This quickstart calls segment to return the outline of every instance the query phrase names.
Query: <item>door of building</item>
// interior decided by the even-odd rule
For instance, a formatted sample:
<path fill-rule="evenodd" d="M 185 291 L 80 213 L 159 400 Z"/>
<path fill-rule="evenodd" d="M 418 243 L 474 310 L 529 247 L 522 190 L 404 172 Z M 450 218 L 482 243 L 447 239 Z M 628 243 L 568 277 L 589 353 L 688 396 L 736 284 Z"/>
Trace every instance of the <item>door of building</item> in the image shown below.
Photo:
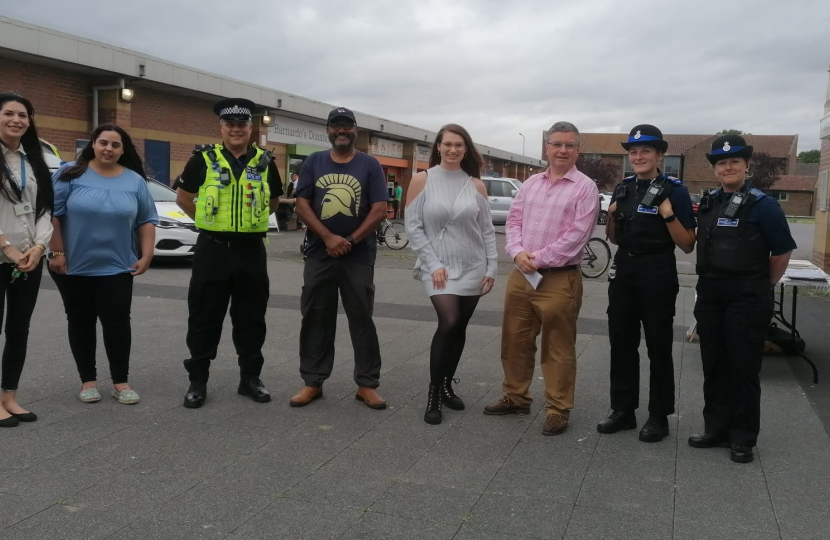
<path fill-rule="evenodd" d="M 170 185 L 170 145 L 169 141 L 164 141 L 145 139 L 145 158 L 146 172 L 148 176 L 166 185 Z"/>

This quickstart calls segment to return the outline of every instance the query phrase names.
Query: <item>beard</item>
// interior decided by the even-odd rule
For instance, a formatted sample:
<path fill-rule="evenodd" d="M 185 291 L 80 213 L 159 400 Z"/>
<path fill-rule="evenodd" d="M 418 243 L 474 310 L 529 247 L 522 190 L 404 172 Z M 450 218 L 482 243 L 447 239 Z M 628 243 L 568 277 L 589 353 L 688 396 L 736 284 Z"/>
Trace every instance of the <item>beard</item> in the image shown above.
<path fill-rule="evenodd" d="M 356 140 L 356 135 L 351 133 L 345 133 L 344 136 L 348 138 L 348 142 L 339 144 L 336 142 L 340 134 L 335 134 L 329 135 L 329 140 L 331 144 L 334 149 L 340 151 L 344 151 L 349 150 L 353 148 Z"/>

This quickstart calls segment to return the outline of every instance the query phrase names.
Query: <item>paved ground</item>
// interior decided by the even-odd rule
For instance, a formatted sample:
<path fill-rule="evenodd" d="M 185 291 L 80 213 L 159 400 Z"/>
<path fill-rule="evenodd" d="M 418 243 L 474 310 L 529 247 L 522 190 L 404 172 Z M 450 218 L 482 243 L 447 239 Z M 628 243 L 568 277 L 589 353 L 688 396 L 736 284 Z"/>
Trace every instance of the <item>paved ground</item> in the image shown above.
<path fill-rule="evenodd" d="M 464 412 L 447 411 L 443 425 L 429 426 L 422 421 L 428 377 L 428 350 L 435 319 L 421 285 L 411 279 L 411 255 L 382 249 L 376 274 L 376 317 L 384 360 L 381 391 L 391 405 L 386 411 L 372 411 L 353 399 L 352 353 L 345 322 L 341 315 L 335 373 L 325 387 L 325 398 L 304 409 L 291 409 L 286 401 L 301 384 L 298 372 L 299 295 L 302 265 L 294 253 L 300 239 L 296 232 L 272 238 L 269 267 L 272 283 L 264 380 L 275 400 L 262 406 L 236 395 L 237 369 L 226 326 L 219 357 L 212 370 L 207 406 L 196 411 L 180 406 L 187 383 L 181 362 L 185 355 L 187 265 L 156 265 L 137 282 L 133 307 L 133 359 L 130 382 L 143 395 L 141 404 L 124 407 L 105 394 L 101 403 L 84 404 L 77 400 L 78 380 L 68 347 L 60 298 L 46 279 L 35 316 L 20 398 L 42 418 L 36 423 L 0 432 L 0 538 L 165 538 L 413 538 L 438 539 L 587 538 L 830 538 L 827 491 L 830 480 L 830 439 L 817 412 L 824 392 L 804 380 L 800 361 L 772 357 L 764 363 L 762 429 L 755 463 L 741 466 L 731 463 L 726 449 L 693 450 L 685 439 L 701 428 L 702 380 L 698 344 L 683 343 L 682 332 L 689 322 L 695 293 L 683 286 L 677 303 L 675 354 L 678 400 L 669 439 L 650 445 L 638 442 L 635 431 L 603 437 L 594 428 L 608 409 L 608 343 L 605 319 L 607 281 L 587 282 L 579 325 L 577 402 L 566 434 L 543 438 L 539 401 L 530 415 L 495 418 L 481 415 L 482 406 L 500 396 L 499 345 L 503 275 L 492 294 L 483 299 L 469 332 L 458 388 L 468 407 Z M 821 298 L 802 301 L 805 324 L 825 319 L 830 305 Z M 827 330 L 818 326 L 824 337 L 814 340 L 804 330 L 813 358 L 830 356 Z M 102 351 L 99 374 L 105 379 L 108 372 Z M 539 397 L 542 383 L 536 379 L 533 390 Z"/>

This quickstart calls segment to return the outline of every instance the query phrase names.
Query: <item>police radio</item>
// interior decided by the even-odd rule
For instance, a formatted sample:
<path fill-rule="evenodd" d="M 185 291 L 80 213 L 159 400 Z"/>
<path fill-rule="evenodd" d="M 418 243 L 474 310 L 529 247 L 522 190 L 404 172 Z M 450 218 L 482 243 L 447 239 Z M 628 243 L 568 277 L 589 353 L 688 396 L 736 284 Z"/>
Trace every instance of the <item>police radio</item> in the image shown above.
<path fill-rule="evenodd" d="M 728 205 L 724 213 L 724 216 L 730 218 L 734 218 L 739 210 L 745 199 L 745 197 L 740 192 L 736 192 L 732 196 Z"/>
<path fill-rule="evenodd" d="M 648 188 L 640 204 L 645 207 L 653 207 L 656 199 L 663 194 L 665 188 L 664 187 L 662 180 L 660 184 L 656 184 L 652 183 Z"/>
<path fill-rule="evenodd" d="M 220 169 L 219 181 L 223 186 L 227 186 L 231 183 L 231 179 L 230 170 L 224 167 Z"/>
<path fill-rule="evenodd" d="M 272 160 L 272 151 L 264 151 L 259 160 L 256 166 L 256 170 L 260 173 L 264 172 L 268 167 L 268 166 Z"/>

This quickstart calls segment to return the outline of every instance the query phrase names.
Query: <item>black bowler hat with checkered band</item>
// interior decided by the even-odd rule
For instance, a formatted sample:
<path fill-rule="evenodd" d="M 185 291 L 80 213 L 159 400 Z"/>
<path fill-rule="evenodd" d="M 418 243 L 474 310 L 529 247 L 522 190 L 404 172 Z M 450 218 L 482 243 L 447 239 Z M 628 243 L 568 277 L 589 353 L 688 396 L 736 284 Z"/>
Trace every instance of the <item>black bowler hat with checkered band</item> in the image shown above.
<path fill-rule="evenodd" d="M 233 121 L 251 121 L 255 107 L 254 102 L 243 98 L 226 98 L 214 104 L 213 110 L 222 120 Z"/>

